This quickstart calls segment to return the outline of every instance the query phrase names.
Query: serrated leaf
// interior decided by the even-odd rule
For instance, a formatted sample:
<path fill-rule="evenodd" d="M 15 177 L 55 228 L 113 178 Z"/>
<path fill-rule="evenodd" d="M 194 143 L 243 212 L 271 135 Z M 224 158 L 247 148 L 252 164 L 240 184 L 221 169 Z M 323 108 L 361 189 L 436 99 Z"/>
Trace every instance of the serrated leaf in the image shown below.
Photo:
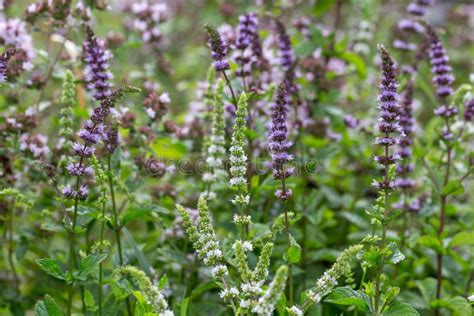
<path fill-rule="evenodd" d="M 80 269 L 76 279 L 78 279 L 82 281 L 85 281 L 89 275 L 95 271 L 99 266 L 99 264 L 107 258 L 107 254 L 95 254 L 97 255 L 92 255 L 85 258 L 81 260 Z"/>
<path fill-rule="evenodd" d="M 455 180 L 448 182 L 442 189 L 442 194 L 447 195 L 458 195 L 464 193 L 464 187 L 463 187 L 461 182 L 457 180 Z"/>
<path fill-rule="evenodd" d="M 290 246 L 286 251 L 284 255 L 284 260 L 289 263 L 297 263 L 300 261 L 301 257 L 301 248 L 300 246 L 293 237 L 293 236 L 290 235 Z"/>
<path fill-rule="evenodd" d="M 474 232 L 461 232 L 456 235 L 455 235 L 451 241 L 450 245 L 451 247 L 455 247 L 463 245 L 474 245 Z"/>
<path fill-rule="evenodd" d="M 324 300 L 327 302 L 338 305 L 353 306 L 362 311 L 366 312 L 369 310 L 370 302 L 370 298 L 364 293 L 360 291 L 356 291 L 348 286 L 343 287 L 339 287 L 333 290 L 329 296 Z"/>
<path fill-rule="evenodd" d="M 35 306 L 35 315 L 38 316 L 61 316 L 65 315 L 63 313 L 52 297 L 48 295 L 45 295 L 45 299 L 38 302 Z"/>
<path fill-rule="evenodd" d="M 436 253 L 441 254 L 445 254 L 445 250 L 442 245 L 438 238 L 430 235 L 423 235 L 425 236 L 421 236 L 418 240 L 418 243 L 421 245 L 431 249 L 435 251 Z"/>
<path fill-rule="evenodd" d="M 433 302 L 433 305 L 440 307 L 444 307 L 452 311 L 453 312 L 452 316 L 463 316 L 472 314 L 472 309 L 469 303 L 465 298 L 460 296 L 456 296 L 448 299 L 443 299 L 437 300 Z"/>
<path fill-rule="evenodd" d="M 367 74 L 367 69 L 366 65 L 364 61 L 360 56 L 355 53 L 351 52 L 344 52 L 338 55 L 341 59 L 342 59 L 351 64 L 354 65 L 355 68 L 360 78 L 363 80 L 366 78 Z"/>
<path fill-rule="evenodd" d="M 402 316 L 400 315 L 407 316 L 418 316 L 420 315 L 410 304 L 397 302 L 395 300 L 389 307 L 387 311 L 383 313 L 383 316 Z"/>
<path fill-rule="evenodd" d="M 92 293 L 90 291 L 86 290 L 84 292 L 84 302 L 87 310 L 92 311 L 94 312 L 98 310 L 98 306 L 96 306 L 94 297 Z"/>
<path fill-rule="evenodd" d="M 45 258 L 43 259 L 37 259 L 36 262 L 41 268 L 44 271 L 48 274 L 58 279 L 62 280 L 66 280 L 66 275 L 62 270 L 60 266 L 60 262 L 58 260 L 49 258 Z"/>
<path fill-rule="evenodd" d="M 160 279 L 158 285 L 159 290 L 163 290 L 169 283 L 169 282 L 168 278 L 166 274 L 164 274 Z"/>

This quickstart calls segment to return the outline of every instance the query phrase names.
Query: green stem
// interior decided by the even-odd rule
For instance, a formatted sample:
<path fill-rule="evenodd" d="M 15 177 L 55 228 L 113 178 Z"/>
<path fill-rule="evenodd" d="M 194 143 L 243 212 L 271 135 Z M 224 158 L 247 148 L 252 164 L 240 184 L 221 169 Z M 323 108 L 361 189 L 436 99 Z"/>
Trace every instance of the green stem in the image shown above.
<path fill-rule="evenodd" d="M 287 248 L 287 252 L 289 250 L 291 246 L 290 233 L 289 226 L 288 213 L 288 209 L 286 199 L 285 197 L 284 204 L 284 208 L 285 230 Z M 293 282 L 292 265 L 289 261 L 288 264 L 288 273 L 289 301 L 290 306 L 293 306 Z M 282 194 L 286 196 L 286 190 L 285 179 L 286 178 L 282 177 Z M 283 168 L 284 167 L 280 167 L 280 174 L 284 176 Z"/>
<path fill-rule="evenodd" d="M 378 266 L 376 272 L 375 290 L 374 305 L 374 312 L 373 310 L 374 315 L 379 315 L 379 310 L 381 295 L 381 279 L 382 269 L 384 265 L 384 256 L 382 256 L 381 262 Z M 383 253 L 385 248 L 387 229 L 387 224 L 385 218 L 388 213 L 388 203 L 389 189 L 385 187 L 384 192 L 384 212 L 382 215 L 382 219 L 381 223 L 382 227 L 382 232 L 381 241 L 379 247 L 379 251 Z M 384 170 L 384 185 L 387 186 L 389 182 L 389 166 L 390 165 L 386 164 Z M 389 147 L 385 145 L 385 157 L 389 157 Z M 389 137 L 388 133 L 385 137 Z"/>
<path fill-rule="evenodd" d="M 75 229 L 76 231 L 78 208 L 79 200 L 76 195 L 74 202 L 74 209 L 73 213 L 72 224 L 70 232 L 69 257 L 68 264 L 68 270 L 72 279 L 74 267 L 76 261 L 75 250 L 76 234 Z M 72 305 L 74 286 L 74 280 L 70 280 L 69 289 L 67 311 L 67 315 L 72 315 Z M 75 191 L 78 192 L 80 184 L 80 178 L 78 175 L 76 182 Z M 81 157 L 79 165 L 82 166 L 83 157 Z"/>
<path fill-rule="evenodd" d="M 7 225 L 8 233 L 8 259 L 10 266 L 11 271 L 13 276 L 15 287 L 17 290 L 19 287 L 19 283 L 20 281 L 15 264 L 13 256 L 14 252 L 14 240 L 13 236 L 14 228 L 14 215 L 15 199 L 13 199 L 12 204 L 12 206 L 8 215 L 8 221 Z"/>
<path fill-rule="evenodd" d="M 109 155 L 107 162 L 108 172 L 107 172 L 109 187 L 112 203 L 112 211 L 114 219 L 114 230 L 117 246 L 119 257 L 120 266 L 124 265 L 123 253 L 120 235 L 121 235 L 121 226 L 119 222 L 118 213 L 116 205 L 116 201 L 114 187 L 114 183 L 112 171 L 111 160 L 111 155 Z M 133 315 L 132 312 L 129 298 L 127 296 L 126 301 L 128 315 Z"/>
<path fill-rule="evenodd" d="M 103 286 L 103 261 L 102 261 L 99 266 L 99 289 L 98 298 L 99 312 L 99 316 L 102 316 L 102 308 Z M 105 222 L 105 218 L 106 202 L 102 202 L 102 207 L 101 224 L 100 237 L 99 246 L 99 250 L 102 251 L 103 247 L 104 238 Z M 105 193 L 104 195 L 104 201 L 105 201 Z"/>

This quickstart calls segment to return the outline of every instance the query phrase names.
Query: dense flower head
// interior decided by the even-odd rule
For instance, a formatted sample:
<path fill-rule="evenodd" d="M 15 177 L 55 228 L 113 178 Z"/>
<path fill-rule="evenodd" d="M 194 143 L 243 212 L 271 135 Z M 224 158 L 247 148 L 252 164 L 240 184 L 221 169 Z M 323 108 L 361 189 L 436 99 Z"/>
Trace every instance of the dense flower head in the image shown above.
<path fill-rule="evenodd" d="M 255 13 L 250 13 L 239 16 L 239 24 L 237 30 L 237 36 L 235 45 L 237 49 L 241 51 L 235 58 L 236 62 L 241 66 L 236 72 L 236 76 L 243 76 L 241 77 L 249 76 L 251 72 L 251 67 L 254 60 L 256 59 L 253 53 L 252 46 L 251 46 L 254 42 L 254 38 L 258 36 L 257 31 L 258 23 L 258 19 Z"/>
<path fill-rule="evenodd" d="M 15 50 L 9 49 L 0 55 L 0 84 L 5 82 L 6 78 L 6 72 L 7 64 L 9 60 L 13 55 Z"/>
<path fill-rule="evenodd" d="M 209 45 L 211 49 L 211 56 L 214 60 L 214 66 L 217 71 L 224 71 L 230 68 L 229 62 L 225 59 L 227 52 L 227 44 L 222 40 L 221 36 L 214 26 L 206 23 L 205 27 L 208 33 L 209 37 Z"/>
<path fill-rule="evenodd" d="M 288 267 L 283 265 L 284 266 L 280 266 L 276 273 L 274 278 L 263 296 L 261 296 L 254 308 L 253 307 L 252 312 L 262 315 L 268 316 L 272 315 L 276 304 L 284 290 L 287 278 Z"/>
<path fill-rule="evenodd" d="M 430 5 L 432 1 L 420 0 L 413 0 L 407 7 L 407 11 L 410 16 L 411 17 L 403 19 L 398 22 L 398 28 L 400 32 L 400 37 L 393 41 L 394 48 L 405 51 L 413 51 L 417 50 L 418 46 L 417 44 L 413 43 L 408 40 L 408 33 L 422 34 L 425 30 L 423 26 L 417 19 L 425 15 L 426 11 L 426 7 Z"/>
<path fill-rule="evenodd" d="M 287 119 L 289 106 L 288 103 L 288 95 L 284 84 L 282 82 L 278 87 L 275 100 L 271 106 L 271 116 L 272 120 L 269 126 L 268 149 L 272 159 L 273 176 L 277 179 L 284 179 L 289 177 L 293 173 L 293 169 L 285 169 L 285 164 L 291 161 L 293 157 L 289 152 L 290 147 L 292 146 L 292 142 L 287 140 L 289 132 Z"/>
<path fill-rule="evenodd" d="M 435 84 L 437 89 L 436 91 L 437 95 L 441 98 L 445 98 L 453 94 L 453 90 L 451 86 L 454 80 L 454 76 L 452 74 L 452 69 L 448 62 L 449 62 L 449 58 L 446 53 L 442 43 L 433 27 L 425 23 L 426 30 L 430 40 L 429 56 L 432 67 L 431 69 L 433 74 L 433 81 Z"/>
<path fill-rule="evenodd" d="M 224 86 L 224 81 L 220 79 L 214 98 L 214 106 L 212 114 L 212 122 L 210 144 L 207 150 L 206 164 L 211 168 L 212 172 L 210 175 L 212 182 L 216 178 L 218 173 L 223 167 L 223 159 L 226 153 L 225 128 L 225 123 L 224 102 L 223 98 Z"/>
<path fill-rule="evenodd" d="M 236 114 L 236 116 L 233 128 L 230 151 L 230 170 L 231 176 L 230 183 L 232 186 L 239 187 L 246 185 L 247 181 L 246 179 L 247 161 L 247 157 L 245 151 L 246 143 L 245 131 L 246 127 L 247 105 L 247 95 L 243 92 L 239 99 Z"/>
<path fill-rule="evenodd" d="M 104 142 L 106 146 L 107 151 L 111 154 L 114 153 L 115 150 L 118 146 L 119 142 L 118 127 L 114 125 L 106 130 L 104 137 Z"/>
<path fill-rule="evenodd" d="M 250 46 L 257 30 L 258 24 L 258 19 L 256 13 L 250 13 L 239 16 L 239 23 L 237 31 L 236 48 L 243 50 Z"/>
<path fill-rule="evenodd" d="M 141 0 L 132 3 L 128 9 L 136 16 L 132 23 L 132 27 L 141 34 L 141 37 L 144 42 L 152 44 L 156 46 L 162 43 L 163 33 L 160 28 L 160 24 L 166 21 L 169 17 L 169 12 L 167 4 L 163 2 L 145 0 Z"/>
<path fill-rule="evenodd" d="M 295 69 L 296 58 L 292 47 L 290 38 L 287 33 L 285 26 L 281 22 L 277 21 L 276 27 L 277 25 L 278 38 L 277 36 L 278 41 L 279 51 L 280 63 L 285 73 L 285 77 L 284 82 L 287 90 L 290 94 L 294 94 L 299 90 L 295 82 Z"/>
<path fill-rule="evenodd" d="M 360 245 L 354 245 L 344 250 L 339 256 L 334 264 L 328 270 L 324 272 L 323 276 L 318 279 L 315 287 L 308 292 L 308 299 L 316 303 L 319 303 L 325 295 L 329 293 L 337 284 L 337 280 L 344 275 L 346 275 L 350 272 L 351 268 L 351 263 L 359 252 L 364 248 Z"/>
<path fill-rule="evenodd" d="M 412 2 L 408 4 L 407 8 L 407 12 L 408 12 L 412 15 L 417 16 L 421 16 L 425 15 L 426 11 L 426 6 L 430 5 L 432 1 L 428 0 L 413 0 Z"/>
<path fill-rule="evenodd" d="M 33 41 L 31 35 L 27 32 L 25 24 L 23 21 L 17 18 L 4 18 L 2 15 L 0 18 L 0 41 L 4 46 L 8 47 L 12 47 L 22 52 L 22 56 L 24 57 L 22 61 L 22 68 L 25 70 L 29 70 L 33 67 L 32 62 L 36 55 L 35 50 L 33 46 Z"/>
<path fill-rule="evenodd" d="M 472 121 L 474 117 L 474 98 L 470 98 L 465 102 L 465 106 L 464 117 L 466 121 Z"/>
<path fill-rule="evenodd" d="M 166 301 L 164 296 L 159 287 L 153 284 L 152 282 L 144 272 L 132 266 L 125 266 L 119 268 L 116 273 L 117 276 L 130 276 L 133 282 L 144 295 L 148 303 L 153 306 L 153 311 L 158 315 L 166 316 L 170 316 L 174 315 L 172 311 L 169 308 L 168 302 Z"/>
<path fill-rule="evenodd" d="M 398 155 L 402 158 L 402 162 L 397 167 L 398 176 L 395 182 L 398 187 L 407 189 L 414 186 L 414 179 L 409 178 L 409 174 L 413 168 L 412 164 L 409 162 L 412 152 L 411 148 L 413 143 L 413 134 L 415 121 L 412 114 L 412 110 L 413 94 L 414 88 L 412 79 L 410 78 L 405 89 L 401 102 L 401 106 L 399 110 L 399 118 L 400 126 L 402 127 L 403 135 L 400 140 L 398 151 Z"/>
<path fill-rule="evenodd" d="M 154 91 L 151 91 L 148 95 L 143 102 L 144 107 L 147 114 L 153 121 L 160 121 L 165 115 L 168 111 L 168 106 L 171 101 L 168 93 L 164 92 L 159 95 Z"/>
<path fill-rule="evenodd" d="M 390 55 L 382 45 L 379 45 L 379 49 L 382 65 L 381 63 L 382 73 L 380 87 L 380 91 L 378 99 L 380 114 L 380 118 L 376 126 L 381 135 L 376 138 L 375 144 L 385 147 L 385 154 L 381 156 L 376 156 L 375 160 L 385 167 L 393 163 L 401 157 L 397 154 L 391 156 L 388 151 L 389 147 L 399 144 L 399 139 L 395 133 L 401 133 L 403 137 L 403 130 L 399 123 L 399 97 L 397 91 L 398 84 L 396 80 L 395 63 Z M 377 188 L 382 189 L 391 189 L 396 185 L 387 179 L 380 182 L 375 181 L 374 183 Z"/>
<path fill-rule="evenodd" d="M 110 80 L 112 79 L 112 75 L 109 69 L 109 61 L 112 57 L 111 53 L 106 49 L 103 41 L 97 38 L 90 27 L 86 27 L 87 38 L 83 46 L 84 56 L 84 60 L 87 64 L 84 71 L 88 89 L 93 90 L 95 100 L 101 101 L 111 96 L 112 92 Z"/>
<path fill-rule="evenodd" d="M 198 202 L 198 212 L 197 225 L 196 223 L 196 219 L 191 218 L 190 213 L 185 208 L 178 204 L 176 208 L 182 219 L 183 226 L 199 257 L 205 265 L 212 268 L 213 276 L 214 278 L 219 279 L 228 273 L 227 267 L 224 261 L 223 255 L 212 224 L 212 221 L 205 196 L 201 195 Z"/>

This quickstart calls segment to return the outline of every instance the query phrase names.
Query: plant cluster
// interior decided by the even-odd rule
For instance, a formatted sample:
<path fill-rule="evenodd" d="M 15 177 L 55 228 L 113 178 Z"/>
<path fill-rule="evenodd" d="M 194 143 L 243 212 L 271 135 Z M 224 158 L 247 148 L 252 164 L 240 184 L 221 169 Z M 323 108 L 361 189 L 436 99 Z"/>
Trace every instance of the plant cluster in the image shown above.
<path fill-rule="evenodd" d="M 0 221 L 0 315 L 95 315 L 162 316 L 181 315 L 289 315 L 358 315 L 391 316 L 442 315 L 465 316 L 473 314 L 474 290 L 474 194 L 474 72 L 469 58 L 473 7 L 469 4 L 441 5 L 429 0 L 393 1 L 252 1 L 220 3 L 155 0 L 60 0 L 8 1 L 0 1 Z"/>

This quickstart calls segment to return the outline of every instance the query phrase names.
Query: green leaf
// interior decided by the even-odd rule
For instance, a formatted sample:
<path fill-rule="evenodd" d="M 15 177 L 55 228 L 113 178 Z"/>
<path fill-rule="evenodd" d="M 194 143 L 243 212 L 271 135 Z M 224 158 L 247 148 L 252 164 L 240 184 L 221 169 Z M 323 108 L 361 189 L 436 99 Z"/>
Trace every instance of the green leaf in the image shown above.
<path fill-rule="evenodd" d="M 429 306 L 432 299 L 435 295 L 436 289 L 437 280 L 433 278 L 425 278 L 427 279 L 416 281 L 416 285 L 420 291 L 424 301 L 427 306 Z"/>
<path fill-rule="evenodd" d="M 469 303 L 465 298 L 460 296 L 456 296 L 448 299 L 442 299 L 433 301 L 432 307 L 444 307 L 452 311 L 452 316 L 461 316 L 472 315 L 472 309 Z"/>
<path fill-rule="evenodd" d="M 392 253 L 389 258 L 389 259 L 393 264 L 397 264 L 403 260 L 405 259 L 405 255 L 399 251 L 397 244 L 395 242 L 391 242 L 388 247 L 391 251 Z"/>
<path fill-rule="evenodd" d="M 116 296 L 112 293 L 108 296 L 107 296 L 102 306 L 102 310 L 103 316 L 114 316 L 118 315 L 119 308 L 121 308 L 121 305 L 120 301 L 118 301 Z"/>
<path fill-rule="evenodd" d="M 438 238 L 428 235 L 424 235 L 419 238 L 418 243 L 421 245 L 431 249 L 435 251 L 436 253 L 441 254 L 445 254 L 445 250 L 442 245 Z"/>
<path fill-rule="evenodd" d="M 457 180 L 454 180 L 449 182 L 443 187 L 442 192 L 442 194 L 447 195 L 458 195 L 464 193 L 464 187 L 463 187 L 461 182 Z"/>
<path fill-rule="evenodd" d="M 348 286 L 343 287 L 339 287 L 333 290 L 332 293 L 324 300 L 327 302 L 338 305 L 353 306 L 362 311 L 366 312 L 369 310 L 370 302 L 370 298 L 363 292 L 354 290 Z"/>
<path fill-rule="evenodd" d="M 132 247 L 134 251 L 136 257 L 139 263 L 141 268 L 148 276 L 152 276 L 150 265 L 145 257 L 139 248 L 130 232 L 129 232 L 127 228 L 123 227 L 122 231 L 127 241 Z"/>
<path fill-rule="evenodd" d="M 38 302 L 35 306 L 35 315 L 38 316 L 61 316 L 65 315 L 63 313 L 52 297 L 48 295 L 45 295 L 45 299 Z"/>
<path fill-rule="evenodd" d="M 107 254 L 98 254 L 96 255 L 92 255 L 85 258 L 81 260 L 80 269 L 76 279 L 78 279 L 82 281 L 85 281 L 90 274 L 91 274 L 98 268 L 99 264 L 107 258 Z"/>
<path fill-rule="evenodd" d="M 92 311 L 94 312 L 98 310 L 98 306 L 96 306 L 94 297 L 92 293 L 88 290 L 85 290 L 84 293 L 84 302 L 87 310 Z"/>
<path fill-rule="evenodd" d="M 293 236 L 290 235 L 290 246 L 287 250 L 284 255 L 284 260 L 289 263 L 297 263 L 300 261 L 301 257 L 301 248 L 300 246 L 293 237 Z"/>
<path fill-rule="evenodd" d="M 313 15 L 317 16 L 315 17 L 322 16 L 326 11 L 330 10 L 335 3 L 335 0 L 318 0 L 315 5 L 313 9 Z"/>
<path fill-rule="evenodd" d="M 407 316 L 418 316 L 420 315 L 410 304 L 397 302 L 395 300 L 389 307 L 387 311 L 383 313 L 383 316 L 402 316 L 400 315 Z"/>
<path fill-rule="evenodd" d="M 62 280 L 66 280 L 66 274 L 61 270 L 60 263 L 58 260 L 49 258 L 44 258 L 46 259 L 37 259 L 36 262 L 41 268 L 44 271 L 48 274 L 58 279 Z"/>
<path fill-rule="evenodd" d="M 456 235 L 455 235 L 451 241 L 450 245 L 451 247 L 455 247 L 463 245 L 474 245 L 474 232 L 461 232 Z"/>
<path fill-rule="evenodd" d="M 366 65 L 364 61 L 360 56 L 355 53 L 351 52 L 343 52 L 337 56 L 341 57 L 340 58 L 353 65 L 354 65 L 355 68 L 360 78 L 363 80 L 366 78 L 367 74 L 367 69 Z"/>
<path fill-rule="evenodd" d="M 160 278 L 158 286 L 159 290 L 163 290 L 169 283 L 169 282 L 168 278 L 166 274 L 165 274 Z"/>
<path fill-rule="evenodd" d="M 188 298 L 184 298 L 181 302 L 180 312 L 180 316 L 186 316 L 187 314 L 187 312 L 189 304 L 189 296 Z"/>

